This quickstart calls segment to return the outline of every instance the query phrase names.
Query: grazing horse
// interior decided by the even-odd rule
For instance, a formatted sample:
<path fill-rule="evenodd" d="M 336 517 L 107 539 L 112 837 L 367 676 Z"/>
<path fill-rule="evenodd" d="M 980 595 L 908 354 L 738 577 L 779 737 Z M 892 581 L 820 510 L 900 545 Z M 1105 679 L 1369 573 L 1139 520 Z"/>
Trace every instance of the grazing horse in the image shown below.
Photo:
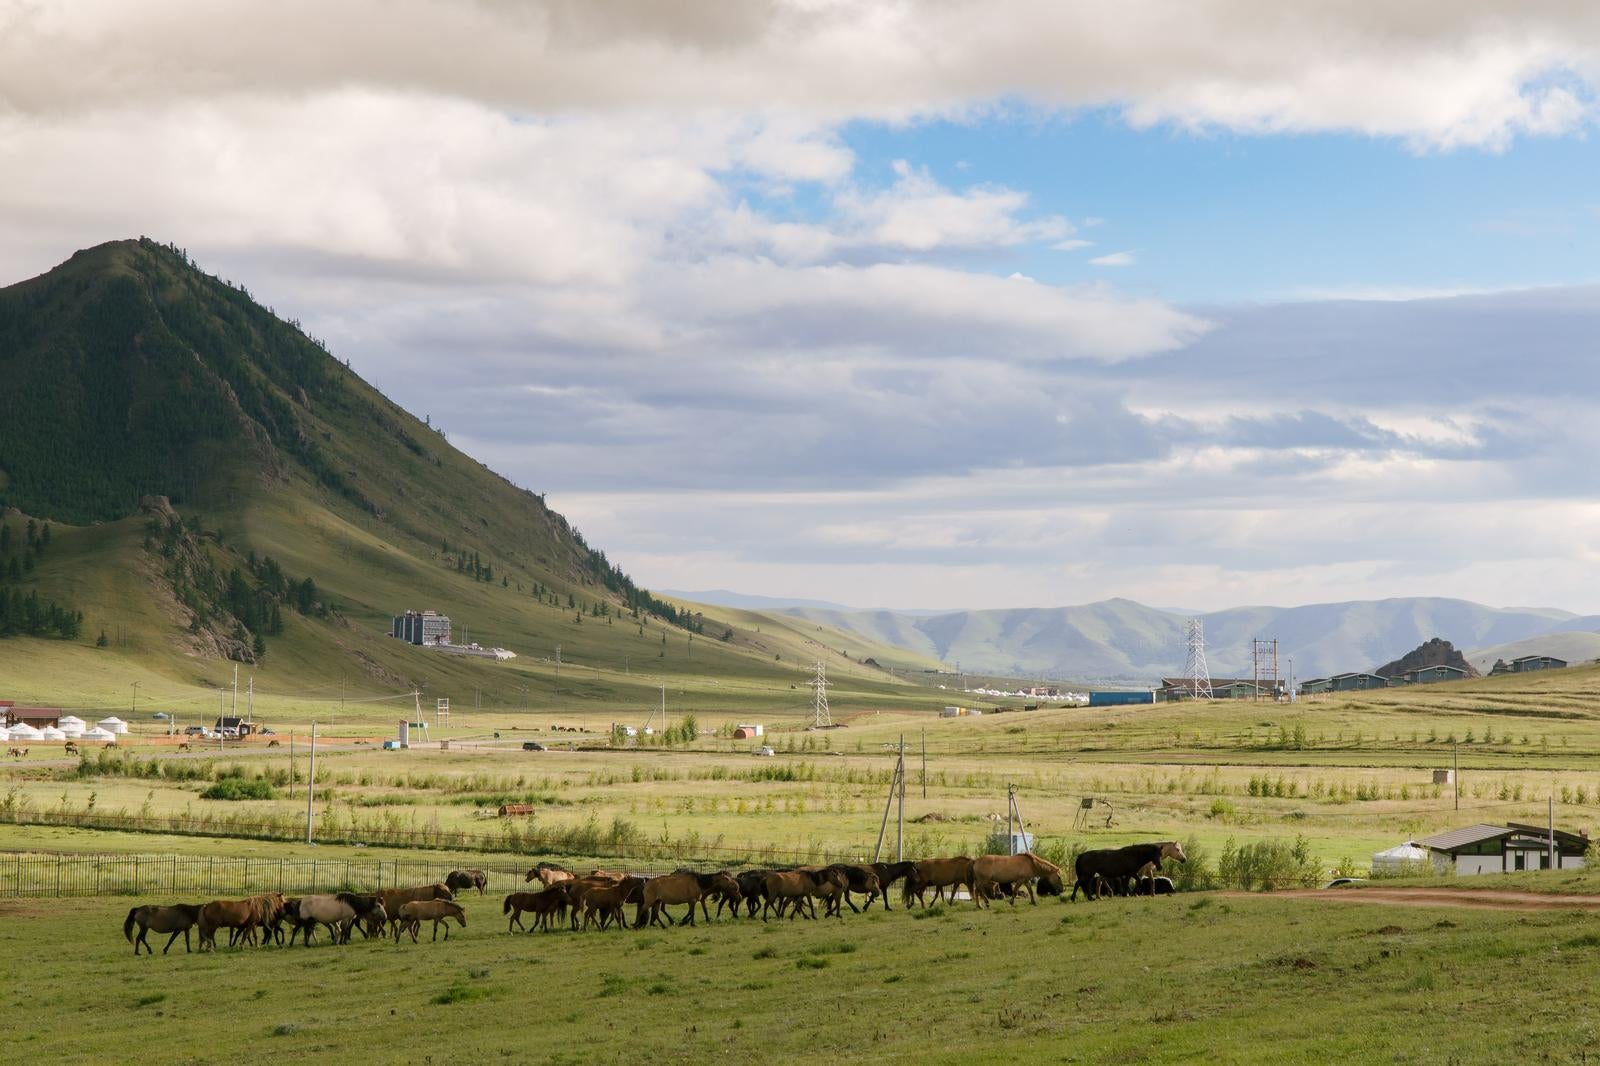
<path fill-rule="evenodd" d="M 929 887 L 935 889 L 935 902 L 943 901 L 945 889 L 950 890 L 950 899 L 954 901 L 954 891 L 957 886 L 969 885 L 972 879 L 973 859 L 965 856 L 929 859 L 916 862 L 911 870 L 906 874 L 903 892 L 903 905 L 909 907 L 913 898 L 926 907 L 925 892 Z"/>
<path fill-rule="evenodd" d="M 267 747 L 270 748 L 280 747 L 281 745 L 277 739 L 273 739 L 268 742 Z"/>
<path fill-rule="evenodd" d="M 875 867 L 869 864 L 832 864 L 825 869 L 835 871 L 845 878 L 847 887 L 842 894 L 843 901 L 851 907 L 853 913 L 860 913 L 863 908 L 858 908 L 849 896 L 852 891 L 867 895 L 867 905 L 881 894 L 882 886 Z"/>
<path fill-rule="evenodd" d="M 761 911 L 763 922 L 767 921 L 769 908 L 775 909 L 779 919 L 783 917 L 786 909 L 793 903 L 791 918 L 802 910 L 806 902 L 817 887 L 820 873 L 808 870 L 775 871 L 768 874 L 765 881 Z M 814 904 L 811 912 L 814 918 Z"/>
<path fill-rule="evenodd" d="M 976 905 L 988 907 L 991 889 L 1015 885 L 1019 891 L 1025 887 L 1032 903 L 1037 904 L 1033 883 L 1036 878 L 1051 885 L 1058 895 L 1063 885 L 1062 871 L 1059 867 L 1029 852 L 1013 855 L 984 855 L 974 860 L 972 868 L 971 894 Z M 1010 898 L 1011 905 L 1015 906 L 1016 896 L 1014 892 Z"/>
<path fill-rule="evenodd" d="M 147 933 L 152 929 L 158 933 L 171 933 L 170 937 L 163 949 L 165 955 L 180 933 L 184 936 L 187 952 L 192 951 L 189 930 L 199 922 L 201 905 L 177 904 L 168 906 L 150 905 L 137 906 L 129 911 L 124 923 L 125 938 L 132 942 L 137 957 L 141 943 L 149 954 L 154 953 L 147 939 Z M 140 928 L 137 937 L 132 934 L 135 924 Z"/>
<path fill-rule="evenodd" d="M 487 878 L 486 874 L 481 869 L 459 869 L 449 873 L 444 882 L 453 892 L 458 893 L 474 888 L 482 895 L 486 894 Z"/>
<path fill-rule="evenodd" d="M 545 887 L 549 887 L 559 882 L 574 880 L 576 876 L 571 870 L 558 864 L 546 862 L 541 862 L 527 872 L 525 881 L 530 882 L 538 879 Z"/>
<path fill-rule="evenodd" d="M 503 914 L 511 915 L 508 924 L 508 934 L 513 926 L 527 930 L 522 924 L 520 916 L 525 911 L 535 915 L 534 927 L 548 932 L 550 916 L 555 915 L 558 919 L 564 917 L 568 904 L 566 892 L 548 889 L 537 893 L 519 892 L 506 895 L 503 906 Z"/>
<path fill-rule="evenodd" d="M 79 746 L 74 742 L 68 741 L 64 744 L 63 755 L 75 755 L 80 754 Z"/>
<path fill-rule="evenodd" d="M 433 941 L 437 941 L 439 928 L 442 923 L 445 931 L 445 939 L 449 940 L 449 919 L 454 918 L 463 929 L 467 925 L 463 908 L 458 904 L 447 900 L 411 901 L 402 905 L 392 926 L 396 943 L 398 943 L 403 929 L 410 933 L 413 943 L 417 942 L 421 921 L 433 920 Z"/>
<path fill-rule="evenodd" d="M 280 893 L 270 893 L 239 900 L 216 900 L 203 905 L 197 924 L 202 951 L 216 949 L 215 934 L 217 929 L 227 928 L 239 931 L 253 942 L 255 927 L 268 925 L 283 907 L 284 899 Z"/>
<path fill-rule="evenodd" d="M 1125 887 L 1129 879 L 1142 875 L 1151 877 L 1159 870 L 1163 859 L 1172 858 L 1179 862 L 1187 862 L 1180 843 L 1174 841 L 1128 845 L 1122 848 L 1087 851 L 1080 854 L 1075 861 L 1076 882 L 1071 898 L 1075 901 L 1079 888 L 1083 889 L 1089 900 L 1097 899 L 1102 882 Z"/>
<path fill-rule="evenodd" d="M 454 894 L 448 886 L 440 881 L 433 884 L 403 888 L 379 890 L 376 894 L 380 899 L 387 915 L 397 915 L 401 907 L 407 902 L 437 900 L 454 900 Z"/>

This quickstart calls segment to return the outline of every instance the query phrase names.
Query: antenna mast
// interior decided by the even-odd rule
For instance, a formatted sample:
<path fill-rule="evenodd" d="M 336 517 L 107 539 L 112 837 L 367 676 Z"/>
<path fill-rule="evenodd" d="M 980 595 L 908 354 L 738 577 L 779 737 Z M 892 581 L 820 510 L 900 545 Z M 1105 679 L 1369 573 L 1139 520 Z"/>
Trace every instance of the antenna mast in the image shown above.
<path fill-rule="evenodd" d="M 1190 618 L 1187 624 L 1187 655 L 1185 673 L 1188 691 L 1191 698 L 1209 700 L 1214 699 L 1205 652 L 1205 642 L 1202 618 Z"/>

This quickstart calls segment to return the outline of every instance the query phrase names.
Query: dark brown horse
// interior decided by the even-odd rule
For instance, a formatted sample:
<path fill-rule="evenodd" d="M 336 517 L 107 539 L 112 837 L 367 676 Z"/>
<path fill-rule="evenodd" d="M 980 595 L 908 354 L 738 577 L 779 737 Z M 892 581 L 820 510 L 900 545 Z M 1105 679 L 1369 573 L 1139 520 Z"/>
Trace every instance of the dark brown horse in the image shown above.
<path fill-rule="evenodd" d="M 535 917 L 534 927 L 548 932 L 552 914 L 558 920 L 565 915 L 568 906 L 567 893 L 554 889 L 547 889 L 540 892 L 518 892 L 506 895 L 503 906 L 503 914 L 510 915 L 508 922 L 508 934 L 513 927 L 526 929 L 521 922 L 520 915 L 525 912 L 532 913 Z"/>
<path fill-rule="evenodd" d="M 972 858 L 964 856 L 929 859 L 916 862 L 906 875 L 903 891 L 903 904 L 908 907 L 913 899 L 926 907 L 925 891 L 929 888 L 935 889 L 935 902 L 941 902 L 947 889 L 953 902 L 956 887 L 969 884 L 972 877 Z"/>
<path fill-rule="evenodd" d="M 1128 880 L 1140 877 L 1153 877 L 1161 868 L 1162 860 L 1169 858 L 1186 863 L 1186 857 L 1180 844 L 1176 840 L 1130 845 L 1115 849 L 1101 849 L 1083 852 L 1075 860 L 1076 881 L 1071 898 L 1075 900 L 1080 887 L 1091 901 L 1099 897 L 1102 885 L 1110 885 L 1117 894 L 1125 894 Z"/>
<path fill-rule="evenodd" d="M 164 905 L 145 905 L 133 908 L 129 911 L 124 923 L 124 937 L 133 943 L 137 957 L 141 943 L 149 954 L 153 954 L 153 948 L 148 944 L 147 933 L 152 929 L 158 933 L 171 933 L 170 937 L 163 949 L 165 955 L 179 934 L 184 936 L 187 952 L 192 951 L 189 930 L 199 922 L 201 906 L 189 904 Z M 135 924 L 140 929 L 136 938 L 133 934 Z"/>
<path fill-rule="evenodd" d="M 890 903 L 889 888 L 895 882 L 908 876 L 917 864 L 913 861 L 902 861 L 893 863 L 872 863 L 871 867 L 878 877 L 879 885 L 878 897 L 870 897 L 862 909 L 867 910 L 874 898 L 881 898 L 885 909 L 892 910 Z"/>
<path fill-rule="evenodd" d="M 475 888 L 479 891 L 480 895 L 486 894 L 487 882 L 487 875 L 481 869 L 458 869 L 449 873 L 444 882 L 453 892 L 458 893 Z"/>
<path fill-rule="evenodd" d="M 463 908 L 454 902 L 442 900 L 408 902 L 402 905 L 396 919 L 392 924 L 397 944 L 403 930 L 409 932 L 413 943 L 417 942 L 421 921 L 433 920 L 433 940 L 437 942 L 440 925 L 444 925 L 445 939 L 449 940 L 449 919 L 454 918 L 463 929 L 467 925 Z"/>

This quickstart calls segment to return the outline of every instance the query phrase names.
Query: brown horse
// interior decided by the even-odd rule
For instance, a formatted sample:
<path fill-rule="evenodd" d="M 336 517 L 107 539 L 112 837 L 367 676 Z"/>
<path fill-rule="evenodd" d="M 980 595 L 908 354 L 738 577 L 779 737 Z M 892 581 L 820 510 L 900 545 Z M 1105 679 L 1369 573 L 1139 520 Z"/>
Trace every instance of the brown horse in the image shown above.
<path fill-rule="evenodd" d="M 458 869 L 449 873 L 444 882 L 453 892 L 458 893 L 475 888 L 479 891 L 480 895 L 486 894 L 487 878 L 486 874 L 481 869 Z"/>
<path fill-rule="evenodd" d="M 436 900 L 454 900 L 454 894 L 448 886 L 441 882 L 433 884 L 402 888 L 380 890 L 376 893 L 383 905 L 386 914 L 391 917 L 397 915 L 401 907 L 408 902 Z"/>
<path fill-rule="evenodd" d="M 559 882 L 573 880 L 577 876 L 570 870 L 557 864 L 545 862 L 541 862 L 528 871 L 525 878 L 527 882 L 538 880 L 547 888 Z"/>
<path fill-rule="evenodd" d="M 413 943 L 417 942 L 421 921 L 433 920 L 433 941 L 437 941 L 439 928 L 442 923 L 445 930 L 445 939 L 449 940 L 449 919 L 454 918 L 463 929 L 467 925 L 463 908 L 456 903 L 444 900 L 411 901 L 402 905 L 393 924 L 395 941 L 398 942 L 403 928 L 410 933 Z"/>
<path fill-rule="evenodd" d="M 199 922 L 201 905 L 178 904 L 169 906 L 145 905 L 133 908 L 129 911 L 124 923 L 125 938 L 132 942 L 137 957 L 141 943 L 149 954 L 154 953 L 147 939 L 147 933 L 152 929 L 158 933 L 171 933 L 170 937 L 163 949 L 164 955 L 180 933 L 184 936 L 187 952 L 192 951 L 189 930 Z M 136 924 L 139 928 L 138 936 L 134 938 L 133 929 Z"/>
<path fill-rule="evenodd" d="M 889 897 L 889 888 L 896 881 L 906 877 L 915 867 L 915 861 L 902 861 L 893 863 L 872 863 L 871 868 L 878 877 L 879 885 L 878 897 L 870 897 L 862 909 L 868 909 L 875 898 L 881 898 L 885 909 L 892 910 Z"/>
<path fill-rule="evenodd" d="M 74 742 L 68 741 L 64 744 L 63 755 L 75 755 L 80 754 L 79 746 Z"/>
<path fill-rule="evenodd" d="M 842 896 L 844 902 L 850 906 L 853 913 L 860 913 L 863 908 L 858 908 L 850 897 L 850 892 L 858 892 L 867 896 L 867 904 L 881 893 L 881 884 L 875 867 L 869 864 L 833 864 L 826 869 L 838 871 L 846 880 L 847 887 Z"/>
<path fill-rule="evenodd" d="M 958 886 L 967 885 L 971 882 L 973 859 L 965 856 L 929 859 L 917 862 L 905 876 L 903 892 L 903 905 L 909 906 L 913 898 L 926 907 L 925 892 L 929 887 L 935 889 L 935 902 L 942 902 L 946 888 L 950 890 L 950 899 L 954 901 L 954 889 Z"/>
<path fill-rule="evenodd" d="M 702 875 L 692 871 L 681 871 L 653 878 L 645 882 L 643 893 L 643 907 L 649 910 L 649 925 L 664 925 L 673 923 L 672 916 L 664 911 L 668 904 L 688 904 L 688 909 L 682 924 L 695 925 L 696 904 L 704 908 L 706 897 L 716 894 L 728 899 L 736 900 L 740 898 L 739 886 L 732 876 L 724 872 Z M 664 913 L 667 919 L 664 924 L 661 920 Z"/>
<path fill-rule="evenodd" d="M 532 913 L 535 917 L 534 927 L 545 931 L 549 931 L 549 920 L 553 914 L 559 919 L 564 916 L 568 905 L 566 892 L 548 889 L 540 892 L 518 892 L 506 895 L 503 906 L 503 914 L 510 915 L 508 922 L 508 934 L 513 927 L 527 929 L 522 924 L 520 915 L 525 912 Z"/>
<path fill-rule="evenodd" d="M 1032 903 L 1037 904 L 1033 883 L 1035 879 L 1043 879 L 1054 891 L 1048 894 L 1060 894 L 1063 887 L 1062 871 L 1059 867 L 1029 852 L 1013 855 L 983 855 L 973 862 L 970 889 L 975 904 L 988 908 L 992 891 L 1005 886 L 1016 886 L 1019 890 L 1025 887 Z M 1015 906 L 1016 894 L 1011 894 L 1010 903 Z"/>
<path fill-rule="evenodd" d="M 217 900 L 203 905 L 197 923 L 202 951 L 216 949 L 215 934 L 219 928 L 237 929 L 253 943 L 255 937 L 254 930 L 259 926 L 265 926 L 274 920 L 285 902 L 281 893 L 270 893 L 239 900 Z"/>
<path fill-rule="evenodd" d="M 640 886 L 629 883 L 629 878 L 619 882 L 601 881 L 590 882 L 586 880 L 577 882 L 582 887 L 577 890 L 578 903 L 582 908 L 582 928 L 587 930 L 593 920 L 602 931 L 614 919 L 618 929 L 626 929 L 628 925 L 623 908 L 643 883 L 640 879 L 631 879 L 640 882 Z M 578 917 L 574 908 L 574 920 Z"/>
<path fill-rule="evenodd" d="M 787 910 L 792 921 L 804 910 L 809 909 L 808 918 L 816 918 L 814 898 L 825 899 L 825 915 L 832 914 L 842 918 L 839 902 L 848 887 L 848 880 L 836 869 L 811 867 L 769 874 L 766 883 L 766 897 L 762 909 L 762 919 L 766 921 L 768 906 L 774 906 L 780 919 Z"/>

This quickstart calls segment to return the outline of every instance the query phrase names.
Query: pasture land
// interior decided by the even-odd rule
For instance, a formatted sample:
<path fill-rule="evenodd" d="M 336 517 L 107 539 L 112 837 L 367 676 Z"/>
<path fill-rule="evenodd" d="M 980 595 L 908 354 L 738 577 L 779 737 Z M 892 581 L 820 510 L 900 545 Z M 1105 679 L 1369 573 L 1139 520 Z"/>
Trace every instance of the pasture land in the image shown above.
<path fill-rule="evenodd" d="M 897 743 L 908 741 L 905 850 L 914 855 L 976 850 L 1004 820 L 1006 787 L 1014 784 L 1030 832 L 1070 847 L 1156 838 L 1190 839 L 1215 856 L 1227 845 L 1303 839 L 1325 870 L 1363 868 L 1373 852 L 1408 838 L 1476 821 L 1544 821 L 1549 797 L 1563 829 L 1591 828 L 1600 806 L 1600 733 L 1591 696 L 1600 670 L 1572 669 L 1540 677 L 1484 681 L 1283 705 L 1225 703 L 1101 709 L 1063 708 L 944 720 L 931 712 L 834 703 L 839 730 L 806 731 L 803 717 L 704 711 L 694 738 L 635 738 L 613 747 L 613 711 L 457 712 L 451 728 L 407 752 L 376 750 L 395 723 L 390 705 L 351 705 L 319 749 L 316 833 L 326 843 L 591 856 L 655 854 L 732 863 L 782 850 L 801 856 L 862 853 L 877 840 Z M 116 754 L 89 749 L 85 760 L 63 759 L 58 746 L 35 745 L 26 760 L 0 762 L 0 821 L 292 840 L 304 836 L 305 722 L 262 716 L 279 730 L 277 749 L 259 738 L 181 753 L 143 721 Z M 210 800 L 201 796 L 228 775 L 272 789 L 272 799 Z M 750 716 L 766 722 L 773 758 L 751 756 L 752 741 L 733 741 L 730 726 Z M 1461 794 L 1431 778 L 1454 757 L 1460 766 Z M 532 815 L 497 818 L 506 803 L 528 804 Z M 129 851 L 185 850 L 154 839 Z M 26 848 L 30 830 L 19 828 L 3 837 Z M 291 788 L 289 730 L 298 732 Z M 552 747 L 543 753 L 520 750 L 532 738 Z M 669 711 L 666 724 L 680 731 L 687 718 Z M 897 826 L 892 818 L 885 837 L 892 852 Z M 926 796 L 920 753 L 927 737 Z"/>
<path fill-rule="evenodd" d="M 875 910 L 839 921 L 720 921 L 693 929 L 509 935 L 496 898 L 466 898 L 469 926 L 439 944 L 358 940 L 346 947 L 235 950 L 134 958 L 119 928 L 129 900 L 0 902 L 0 957 L 50 961 L 12 970 L 15 1000 L 50 1005 L 9 1030 L 11 1048 L 25 1061 L 68 1063 L 164 1060 L 193 1062 L 532 1061 L 571 1063 L 672 1060 L 782 1061 L 865 1054 L 875 1062 L 988 1062 L 1581 1061 L 1596 1037 L 1586 991 L 1600 976 L 1600 915 L 1564 912 L 1511 913 L 1198 895 L 1087 904 L 1055 901 L 978 912 L 959 904 L 925 916 Z"/>

